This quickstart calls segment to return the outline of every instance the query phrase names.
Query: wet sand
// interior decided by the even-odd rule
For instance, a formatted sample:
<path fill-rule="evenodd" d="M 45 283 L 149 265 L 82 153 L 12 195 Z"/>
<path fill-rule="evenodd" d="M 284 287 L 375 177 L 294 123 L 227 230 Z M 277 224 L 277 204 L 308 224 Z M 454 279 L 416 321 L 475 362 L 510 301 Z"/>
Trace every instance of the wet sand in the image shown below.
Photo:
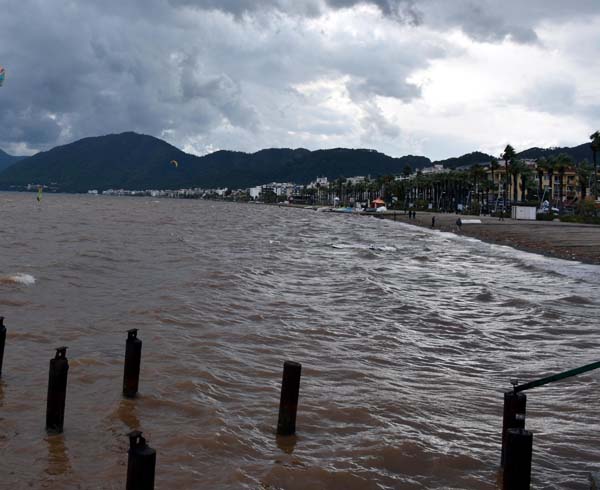
<path fill-rule="evenodd" d="M 591 264 L 600 264 L 600 226 L 572 223 L 564 223 L 556 221 L 529 221 L 506 218 L 502 221 L 495 217 L 460 215 L 445 213 L 435 213 L 416 211 L 416 219 L 409 219 L 407 214 L 400 212 L 391 212 L 378 214 L 377 216 L 404 222 L 424 227 L 431 228 L 432 219 L 435 215 L 435 229 L 461 234 L 480 239 L 487 242 L 510 246 L 521 250 L 569 260 L 574 260 Z M 481 224 L 464 224 L 459 228 L 456 223 L 459 216 L 462 220 L 477 219 L 481 220 Z"/>

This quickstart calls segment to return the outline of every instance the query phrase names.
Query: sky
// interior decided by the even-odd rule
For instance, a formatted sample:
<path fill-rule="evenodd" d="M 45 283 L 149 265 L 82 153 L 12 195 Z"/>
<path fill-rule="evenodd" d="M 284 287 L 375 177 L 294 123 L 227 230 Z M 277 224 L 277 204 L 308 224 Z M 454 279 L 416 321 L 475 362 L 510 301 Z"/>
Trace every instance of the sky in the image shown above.
<path fill-rule="evenodd" d="M 479 150 L 498 156 L 508 142 L 519 151 L 530 147 L 571 146 L 588 141 L 589 135 L 600 127 L 600 0 L 101 0 L 0 0 L 0 64 L 6 68 L 6 81 L 0 89 L 0 148 L 11 154 L 28 155 L 85 137 L 130 131 L 153 135 L 199 156 L 221 149 L 252 152 L 264 148 L 283 147 L 316 149 L 342 147 L 375 149 L 392 156 L 423 155 L 435 160 Z"/>

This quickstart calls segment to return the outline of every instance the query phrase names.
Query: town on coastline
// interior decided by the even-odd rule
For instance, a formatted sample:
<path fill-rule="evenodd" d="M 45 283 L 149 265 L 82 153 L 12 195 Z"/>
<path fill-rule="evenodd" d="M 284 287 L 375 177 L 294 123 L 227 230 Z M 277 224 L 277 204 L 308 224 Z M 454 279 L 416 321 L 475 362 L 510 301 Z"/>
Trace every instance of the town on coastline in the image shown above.
<path fill-rule="evenodd" d="M 455 212 L 475 215 L 508 216 L 513 205 L 531 206 L 537 209 L 537 219 L 551 220 L 560 217 L 561 221 L 599 223 L 598 174 L 595 155 L 600 149 L 600 137 L 597 131 L 592 136 L 591 153 L 593 165 L 586 160 L 577 162 L 566 154 L 536 159 L 518 159 L 512 146 L 508 145 L 500 158 L 451 169 L 440 164 L 414 171 L 407 165 L 400 175 L 342 177 L 330 181 L 327 177 L 318 177 L 310 184 L 282 183 L 273 182 L 244 189 L 219 188 L 215 189 L 196 188 L 172 190 L 139 190 L 109 189 L 100 192 L 104 195 L 165 197 L 171 198 L 206 199 L 302 205 L 307 206 L 362 209 L 381 206 L 391 210 L 405 209 L 426 210 L 437 212 Z M 89 194 L 99 194 L 98 190 L 89 190 Z"/>

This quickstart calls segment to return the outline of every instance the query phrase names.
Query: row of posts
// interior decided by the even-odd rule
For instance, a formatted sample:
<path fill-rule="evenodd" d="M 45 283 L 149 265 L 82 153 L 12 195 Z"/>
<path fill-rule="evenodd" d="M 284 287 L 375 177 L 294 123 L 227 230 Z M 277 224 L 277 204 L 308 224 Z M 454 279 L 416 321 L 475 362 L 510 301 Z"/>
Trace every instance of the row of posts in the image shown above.
<path fill-rule="evenodd" d="M 501 462 L 504 490 L 530 490 L 532 446 L 532 433 L 525 430 L 526 396 L 523 392 L 508 391 L 504 395 L 504 406 L 502 436 Z M 67 379 L 69 366 L 66 354 L 67 347 L 58 347 L 54 358 L 50 360 L 46 417 L 46 430 L 51 433 L 63 433 Z M 154 488 L 154 480 L 156 457 L 156 451 L 148 446 L 140 431 L 134 431 L 129 434 L 130 446 L 128 453 L 127 490 L 150 490 Z M 279 436 L 289 436 L 295 434 L 301 372 L 301 364 L 287 360 L 284 364 L 277 430 Z M 137 329 L 130 329 L 126 341 L 123 383 L 123 396 L 130 398 L 136 397 L 138 391 L 141 360 L 142 341 L 137 336 Z M 0 316 L 0 375 L 1 377 L 6 334 L 6 328 L 3 322 L 4 318 Z"/>
<path fill-rule="evenodd" d="M 520 385 L 514 379 L 513 390 L 504 393 L 501 460 L 503 490 L 529 490 L 531 481 L 531 469 L 533 434 L 525 429 L 526 396 L 522 391 L 600 368 L 600 361 Z M 51 433 L 59 433 L 63 432 L 67 381 L 69 367 L 66 355 L 67 347 L 58 347 L 54 358 L 50 360 L 46 418 L 46 430 Z M 134 431 L 129 434 L 130 441 L 126 490 L 152 490 L 154 486 L 156 451 L 148 446 L 140 431 Z M 284 364 L 277 430 L 277 436 L 290 436 L 295 434 L 301 372 L 301 364 L 287 360 Z M 123 395 L 132 399 L 138 393 L 141 359 L 142 342 L 137 336 L 138 329 L 132 329 L 127 331 L 123 383 Z M 0 316 L 0 376 L 1 378 L 6 336 L 5 319 Z"/>
<path fill-rule="evenodd" d="M 66 397 L 67 381 L 69 366 L 66 355 L 67 347 L 58 347 L 54 358 L 50 360 L 46 417 L 46 429 L 49 433 L 58 434 L 63 432 Z M 127 482 L 125 490 L 154 490 L 156 458 L 156 451 L 148 445 L 141 432 L 136 430 L 129 433 L 130 446 L 128 452 Z M 301 364 L 287 360 L 284 364 L 277 432 L 278 436 L 291 436 L 295 434 L 301 372 Z M 138 329 L 130 329 L 126 341 L 123 383 L 123 395 L 128 398 L 133 398 L 138 394 L 141 359 L 142 341 L 137 336 Z M 6 328 L 4 324 L 4 317 L 0 317 L 0 376 L 1 378 L 6 335 Z"/>
<path fill-rule="evenodd" d="M 530 489 L 532 446 L 533 434 L 525 429 L 526 396 L 523 392 L 509 391 L 504 394 L 504 405 L 502 437 L 501 463 L 503 479 L 503 489 L 508 490 Z M 67 347 L 58 347 L 54 358 L 50 360 L 46 417 L 46 430 L 51 433 L 63 433 L 67 379 L 69 367 L 66 355 Z M 149 447 L 139 431 L 134 431 L 129 434 L 130 446 L 128 453 L 127 490 L 149 490 L 154 488 L 154 480 L 156 457 L 156 451 Z M 279 436 L 289 436 L 295 434 L 301 372 L 301 364 L 287 360 L 284 364 L 277 430 Z M 130 398 L 136 397 L 138 391 L 141 360 L 142 341 L 137 336 L 137 329 L 132 329 L 127 331 L 123 383 L 123 396 Z M 6 328 L 3 322 L 4 318 L 0 316 L 0 375 L 1 377 L 6 334 Z"/>

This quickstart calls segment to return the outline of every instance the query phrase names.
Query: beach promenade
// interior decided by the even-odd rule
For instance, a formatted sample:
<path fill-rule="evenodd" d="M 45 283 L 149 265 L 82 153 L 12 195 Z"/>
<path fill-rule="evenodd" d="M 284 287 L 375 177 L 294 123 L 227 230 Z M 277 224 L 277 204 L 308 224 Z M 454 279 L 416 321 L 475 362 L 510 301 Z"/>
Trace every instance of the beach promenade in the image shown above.
<path fill-rule="evenodd" d="M 377 216 L 429 228 L 431 228 L 432 219 L 435 215 L 435 228 L 480 239 L 487 242 L 510 246 L 522 250 L 570 260 L 574 260 L 592 264 L 600 264 L 600 226 L 574 223 L 566 223 L 555 221 L 529 221 L 506 218 L 502 221 L 496 217 L 460 215 L 448 213 L 434 213 L 417 211 L 414 219 L 410 218 L 401 211 L 395 213 L 391 211 L 386 213 L 378 213 Z M 459 228 L 456 223 L 458 217 L 462 220 L 481 220 L 481 224 L 464 224 Z"/>

